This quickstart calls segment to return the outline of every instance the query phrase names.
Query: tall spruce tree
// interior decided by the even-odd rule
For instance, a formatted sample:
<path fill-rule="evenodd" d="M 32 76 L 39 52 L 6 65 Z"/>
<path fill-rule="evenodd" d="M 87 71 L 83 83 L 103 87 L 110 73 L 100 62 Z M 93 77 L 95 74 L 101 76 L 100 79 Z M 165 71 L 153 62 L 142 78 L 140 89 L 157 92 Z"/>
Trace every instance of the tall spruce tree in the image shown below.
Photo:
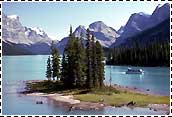
<path fill-rule="evenodd" d="M 91 46 L 92 50 L 91 48 L 92 52 L 91 58 L 92 72 L 93 86 L 93 87 L 97 87 L 95 88 L 99 87 L 98 78 L 98 71 L 99 73 L 97 64 L 96 59 L 96 51 L 95 42 L 94 35 L 92 35 L 91 40 Z"/>
<path fill-rule="evenodd" d="M 76 58 L 75 61 L 75 68 L 74 68 L 76 72 L 76 86 L 78 87 L 82 87 L 85 83 L 85 60 L 84 62 L 85 58 L 85 51 L 84 46 L 82 42 L 82 33 L 80 38 L 78 37 L 76 38 L 75 43 L 75 47 L 76 51 L 74 52 L 76 52 L 75 57 Z"/>
<path fill-rule="evenodd" d="M 96 51 L 96 62 L 97 66 L 96 66 L 98 71 L 97 72 L 98 78 L 99 86 L 101 89 L 104 85 L 103 80 L 104 82 L 104 62 L 103 64 L 104 58 L 103 51 L 102 47 L 98 41 L 97 40 L 95 45 Z"/>
<path fill-rule="evenodd" d="M 83 77 L 82 73 L 83 75 L 82 63 L 82 59 L 81 46 L 80 39 L 77 37 L 75 41 L 75 44 L 74 44 L 76 52 L 75 50 L 76 54 L 75 52 L 75 65 L 74 66 L 75 72 L 76 86 L 79 87 L 83 86 Z"/>
<path fill-rule="evenodd" d="M 68 88 L 72 88 L 76 85 L 75 72 L 74 66 L 75 62 L 75 49 L 74 44 L 75 38 L 72 32 L 72 27 L 71 25 L 70 30 L 69 39 L 67 45 L 65 49 L 66 51 L 67 67 L 68 65 L 67 70 L 67 74 L 68 72 L 67 77 L 67 83 L 66 81 Z"/>
<path fill-rule="evenodd" d="M 52 74 L 51 61 L 50 57 L 49 55 L 47 62 L 47 63 L 46 76 L 48 80 L 51 80 Z"/>
<path fill-rule="evenodd" d="M 60 61 L 58 51 L 54 46 L 53 41 L 51 47 L 52 53 L 51 51 L 52 55 L 52 75 L 54 81 L 56 77 L 56 79 L 60 78 Z"/>
<path fill-rule="evenodd" d="M 87 65 L 86 72 L 86 78 L 87 76 L 86 83 L 86 87 L 88 88 L 92 88 L 93 87 L 92 72 L 91 57 L 91 52 L 92 54 L 91 49 L 91 45 L 90 36 L 90 32 L 88 28 L 87 30 L 87 34 L 85 35 L 87 35 L 86 50 L 86 67 Z"/>
<path fill-rule="evenodd" d="M 66 57 L 65 52 L 66 51 L 64 51 L 61 64 L 61 80 L 66 88 L 68 84 L 67 82 L 69 81 L 67 81 L 68 77 L 67 73 L 68 75 L 68 66 Z"/>

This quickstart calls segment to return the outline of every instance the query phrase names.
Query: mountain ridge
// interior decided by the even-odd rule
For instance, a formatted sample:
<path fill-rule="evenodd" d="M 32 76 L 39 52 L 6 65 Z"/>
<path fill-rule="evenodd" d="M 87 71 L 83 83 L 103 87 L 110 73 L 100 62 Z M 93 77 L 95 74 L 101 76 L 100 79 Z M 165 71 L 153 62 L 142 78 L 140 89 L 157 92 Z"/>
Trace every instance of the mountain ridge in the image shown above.
<path fill-rule="evenodd" d="M 24 26 L 20 23 L 20 19 L 19 16 L 15 15 L 8 16 L 3 13 L 2 14 L 2 21 L 3 25 L 2 29 L 3 55 L 5 55 L 26 54 L 49 54 L 50 52 L 50 47 L 52 40 L 46 33 L 44 30 L 38 27 L 30 28 Z M 111 48 L 115 46 L 126 43 L 128 38 L 138 34 L 144 31 L 157 25 L 167 19 L 168 15 L 169 5 L 168 3 L 161 6 L 157 6 L 153 13 L 150 15 L 147 14 L 142 12 L 138 13 L 133 13 L 129 18 L 125 26 L 121 26 L 119 30 L 116 31 L 115 29 L 110 26 L 108 26 L 102 21 L 96 21 L 90 24 L 89 25 L 88 27 L 91 33 L 95 35 L 95 40 L 98 40 L 103 47 L 107 48 Z M 64 52 L 63 51 L 68 41 L 68 36 L 65 37 L 60 40 L 62 41 L 53 40 L 55 45 L 62 54 Z M 86 43 L 86 30 L 85 26 L 79 25 L 73 32 L 73 33 L 76 37 L 80 37 L 81 32 L 84 40 L 84 43 Z M 15 51 L 12 50 L 17 50 Z"/>

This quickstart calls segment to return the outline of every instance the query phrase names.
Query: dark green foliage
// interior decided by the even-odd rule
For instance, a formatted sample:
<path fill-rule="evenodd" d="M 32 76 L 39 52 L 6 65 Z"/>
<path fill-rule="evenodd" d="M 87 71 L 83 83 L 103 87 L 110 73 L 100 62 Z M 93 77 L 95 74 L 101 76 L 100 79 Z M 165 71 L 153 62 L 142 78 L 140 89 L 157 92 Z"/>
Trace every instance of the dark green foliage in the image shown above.
<path fill-rule="evenodd" d="M 92 54 L 91 50 L 92 52 L 91 48 L 90 33 L 89 29 L 87 29 L 87 36 L 86 51 L 86 67 L 87 65 L 86 72 L 86 78 L 87 76 L 86 83 L 86 87 L 91 88 L 93 87 L 92 81 L 93 82 L 92 75 L 92 71 L 91 58 L 91 54 Z"/>
<path fill-rule="evenodd" d="M 44 81 L 32 83 L 28 83 L 26 84 L 27 86 L 26 85 L 27 90 L 29 90 L 31 92 L 38 92 L 51 93 L 64 90 L 64 86 L 63 86 L 62 82 L 58 81 L 53 81 L 47 80 L 49 81 Z"/>
<path fill-rule="evenodd" d="M 86 53 L 86 62 L 87 66 L 86 75 L 87 80 L 86 81 L 86 87 L 91 88 L 102 88 L 103 86 L 104 74 L 104 70 L 103 55 L 103 51 L 101 46 L 99 42 L 98 41 L 94 42 L 95 41 L 94 36 L 93 34 L 90 41 L 90 33 L 88 29 L 87 32 L 87 36 Z"/>
<path fill-rule="evenodd" d="M 75 75 L 76 77 L 76 86 L 78 87 L 82 87 L 84 84 L 85 78 L 84 80 L 85 74 L 85 51 L 84 47 L 82 43 L 82 36 L 81 39 L 77 38 L 76 37 L 75 46 L 76 51 L 75 56 L 75 69 L 76 73 L 75 71 L 76 75 Z"/>
<path fill-rule="evenodd" d="M 81 38 L 75 38 L 73 34 L 72 33 L 72 28 L 70 28 L 70 32 L 69 39 L 67 46 L 65 49 L 65 53 L 64 51 L 66 58 L 65 56 L 66 63 L 65 67 L 67 68 L 63 67 L 65 65 L 62 65 L 62 69 L 65 69 L 66 73 L 67 72 L 64 78 L 65 79 L 64 82 L 65 85 L 70 88 L 76 87 L 80 87 L 84 85 L 85 79 L 84 80 L 85 76 L 85 51 L 84 46 L 82 42 L 82 35 Z"/>
<path fill-rule="evenodd" d="M 51 80 L 52 74 L 51 61 L 50 56 L 49 56 L 47 61 L 47 65 L 46 76 L 48 80 Z"/>
<path fill-rule="evenodd" d="M 52 76 L 54 81 L 56 77 L 56 79 L 60 78 L 60 63 L 58 51 L 54 46 L 52 41 L 51 51 L 52 49 Z"/>
<path fill-rule="evenodd" d="M 72 28 L 70 28 L 70 33 L 68 43 L 66 47 L 63 55 L 61 73 L 61 81 L 63 81 L 64 86 L 68 88 L 77 88 L 86 87 L 90 89 L 93 88 L 99 88 L 103 86 L 104 74 L 104 66 L 102 62 L 103 60 L 103 53 L 101 45 L 97 42 L 96 44 L 94 41 L 94 34 L 90 40 L 90 32 L 91 31 L 87 30 L 87 39 L 86 50 L 84 47 L 82 33 L 79 39 L 79 37 L 75 37 L 72 33 Z"/>
<path fill-rule="evenodd" d="M 143 47 L 138 47 L 140 46 L 136 43 L 134 47 L 130 48 L 125 48 L 123 47 L 119 48 L 115 48 L 109 52 L 109 56 L 112 56 L 112 60 L 111 58 L 110 60 L 108 56 L 107 59 L 106 64 L 113 65 L 126 65 L 143 66 L 169 66 L 170 60 L 170 46 L 168 41 L 166 41 L 162 43 L 156 41 L 148 45 Z"/>
<path fill-rule="evenodd" d="M 99 42 L 97 40 L 95 45 L 96 55 L 96 69 L 99 86 L 101 88 L 102 88 L 104 84 L 103 85 L 104 77 L 104 62 L 103 64 L 104 59 L 103 50 Z"/>
<path fill-rule="evenodd" d="M 62 58 L 61 69 L 61 79 L 60 80 L 65 84 L 63 85 L 67 85 L 66 81 L 67 83 L 67 79 L 68 75 L 67 76 L 68 72 L 67 69 L 68 71 L 68 66 L 65 53 L 64 53 Z"/>
<path fill-rule="evenodd" d="M 75 60 L 75 46 L 74 48 L 75 39 L 74 35 L 72 33 L 72 27 L 70 27 L 70 31 L 69 38 L 67 45 L 65 49 L 66 58 L 67 62 L 67 71 L 66 69 L 67 73 L 66 80 L 64 81 L 67 81 L 63 83 L 70 88 L 72 88 L 76 85 L 76 81 L 75 72 L 76 72 L 74 68 L 73 70 L 74 66 Z"/>
<path fill-rule="evenodd" d="M 92 70 L 93 86 L 95 87 L 99 87 L 98 76 L 98 70 L 99 72 L 98 66 L 97 59 L 98 61 L 97 57 L 97 53 L 95 52 L 97 52 L 97 48 L 95 43 L 94 40 L 95 42 L 94 35 L 92 35 L 91 42 L 92 51 L 92 55 L 91 58 L 92 56 L 91 60 Z"/>
<path fill-rule="evenodd" d="M 102 48 L 99 42 L 94 43 L 94 35 L 90 36 L 90 32 L 91 31 L 87 30 L 87 41 L 86 48 L 85 50 L 83 40 L 82 33 L 79 39 L 79 37 L 75 37 L 72 32 L 72 27 L 70 27 L 70 31 L 69 38 L 67 45 L 64 51 L 62 60 L 61 64 L 61 68 L 60 70 L 59 61 L 59 57 L 57 49 L 53 46 L 53 42 L 51 49 L 52 51 L 52 75 L 54 79 L 55 77 L 60 78 L 59 82 L 63 85 L 65 89 L 73 89 L 78 88 L 83 89 L 81 88 L 86 87 L 87 89 L 98 88 L 102 88 L 103 84 L 104 76 L 104 65 L 102 61 L 103 61 L 103 53 Z M 49 57 L 48 62 L 50 61 Z M 51 65 L 47 64 L 50 66 L 51 66 Z"/>

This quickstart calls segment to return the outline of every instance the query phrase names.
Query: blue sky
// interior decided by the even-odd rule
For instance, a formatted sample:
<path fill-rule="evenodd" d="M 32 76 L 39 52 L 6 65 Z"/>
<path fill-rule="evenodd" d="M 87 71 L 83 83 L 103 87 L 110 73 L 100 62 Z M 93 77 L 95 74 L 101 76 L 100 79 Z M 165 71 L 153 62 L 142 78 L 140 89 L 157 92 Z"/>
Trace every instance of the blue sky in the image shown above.
<path fill-rule="evenodd" d="M 164 4 L 164 2 L 107 2 L 99 2 L 95 3 L 91 2 L 79 2 L 55 2 L 57 3 L 49 2 L 40 3 L 38 2 L 31 2 L 27 3 L 21 2 L 8 2 L 4 3 L 4 1 L 2 7 L 3 12 L 7 15 L 17 15 L 20 17 L 20 21 L 24 26 L 31 27 L 39 27 L 43 29 L 49 36 L 59 40 L 68 35 L 70 25 L 72 25 L 74 30 L 77 26 L 82 25 L 83 25 L 87 28 L 89 24 L 94 22 L 97 21 L 102 21 L 107 25 L 112 27 L 117 30 L 121 27 L 119 26 L 125 25 L 128 19 L 132 13 L 144 12 L 150 14 L 152 13 L 158 4 Z"/>

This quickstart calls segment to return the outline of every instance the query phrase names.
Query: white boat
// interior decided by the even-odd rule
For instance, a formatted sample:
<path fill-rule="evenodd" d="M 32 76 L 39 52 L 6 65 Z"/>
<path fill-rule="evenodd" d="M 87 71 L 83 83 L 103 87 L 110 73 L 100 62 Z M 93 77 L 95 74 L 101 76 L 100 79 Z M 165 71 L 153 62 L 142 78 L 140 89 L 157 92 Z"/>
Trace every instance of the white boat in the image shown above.
<path fill-rule="evenodd" d="M 126 74 L 143 74 L 145 72 L 141 69 L 136 69 L 128 68 L 128 71 L 127 69 Z"/>

